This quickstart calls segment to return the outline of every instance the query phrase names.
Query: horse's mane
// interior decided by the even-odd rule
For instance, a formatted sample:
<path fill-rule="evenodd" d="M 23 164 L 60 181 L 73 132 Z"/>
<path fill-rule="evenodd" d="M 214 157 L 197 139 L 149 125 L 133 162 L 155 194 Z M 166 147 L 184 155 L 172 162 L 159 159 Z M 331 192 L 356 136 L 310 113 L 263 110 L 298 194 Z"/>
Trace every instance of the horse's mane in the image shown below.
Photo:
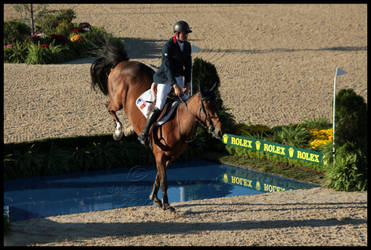
<path fill-rule="evenodd" d="M 112 68 L 122 61 L 128 61 L 129 58 L 125 50 L 121 40 L 113 38 L 105 38 L 105 45 L 93 52 L 93 53 L 97 58 L 92 64 L 90 70 L 92 83 L 91 84 L 94 90 L 98 84 L 99 89 L 104 93 L 102 94 L 108 95 L 108 91 L 107 84 L 108 76 Z"/>

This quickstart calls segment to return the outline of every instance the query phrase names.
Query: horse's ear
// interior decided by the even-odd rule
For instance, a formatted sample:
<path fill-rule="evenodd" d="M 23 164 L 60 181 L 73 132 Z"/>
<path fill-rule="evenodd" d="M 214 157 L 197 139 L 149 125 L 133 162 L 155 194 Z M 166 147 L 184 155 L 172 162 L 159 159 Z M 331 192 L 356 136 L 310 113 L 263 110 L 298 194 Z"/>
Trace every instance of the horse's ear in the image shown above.
<path fill-rule="evenodd" d="M 217 84 L 217 82 L 215 82 L 213 86 L 210 88 L 209 92 L 213 92 L 216 88 Z"/>

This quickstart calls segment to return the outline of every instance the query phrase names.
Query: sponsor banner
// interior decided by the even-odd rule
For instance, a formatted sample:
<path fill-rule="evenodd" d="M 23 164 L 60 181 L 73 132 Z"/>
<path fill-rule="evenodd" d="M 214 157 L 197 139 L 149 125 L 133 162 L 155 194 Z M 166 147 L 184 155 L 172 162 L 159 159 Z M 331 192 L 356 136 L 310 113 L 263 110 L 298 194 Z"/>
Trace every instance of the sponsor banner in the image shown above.
<path fill-rule="evenodd" d="M 297 148 L 276 143 L 245 137 L 229 134 L 224 134 L 222 139 L 224 144 L 241 147 L 252 150 L 274 154 L 286 157 L 293 159 L 302 160 L 317 164 L 323 165 L 323 154 L 320 152 L 305 149 Z"/>
<path fill-rule="evenodd" d="M 226 183 L 240 186 L 248 188 L 262 192 L 270 193 L 291 190 L 304 189 L 308 188 L 317 187 L 318 185 L 311 184 L 297 181 L 293 181 L 285 180 L 277 178 L 273 179 L 266 176 L 241 176 L 225 173 L 223 177 L 223 182 Z"/>
<path fill-rule="evenodd" d="M 274 185 L 257 180 L 230 175 L 224 174 L 223 179 L 224 182 L 227 183 L 241 186 L 256 190 L 262 192 L 277 192 L 289 190 L 293 190 L 294 189 L 275 185 Z"/>

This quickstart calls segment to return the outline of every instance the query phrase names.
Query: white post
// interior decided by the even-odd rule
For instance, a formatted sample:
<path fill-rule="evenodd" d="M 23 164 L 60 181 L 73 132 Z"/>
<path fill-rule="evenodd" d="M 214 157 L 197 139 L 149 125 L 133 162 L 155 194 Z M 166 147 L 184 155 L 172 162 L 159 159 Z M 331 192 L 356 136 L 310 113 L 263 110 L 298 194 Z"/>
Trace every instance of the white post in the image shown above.
<path fill-rule="evenodd" d="M 335 121 L 336 103 L 336 84 L 337 76 L 340 75 L 346 74 L 347 73 L 343 70 L 337 67 L 336 69 L 336 73 L 334 79 L 334 87 L 333 104 L 333 162 L 335 165 Z"/>
<path fill-rule="evenodd" d="M 335 109 L 336 103 L 336 84 L 337 74 L 338 68 L 336 68 L 336 73 L 334 79 L 334 86 L 333 103 L 333 161 L 335 165 L 335 115 L 336 107 Z"/>
<path fill-rule="evenodd" d="M 190 88 L 190 96 L 193 96 L 193 90 L 192 75 L 192 67 L 191 69 L 191 73 Z M 193 64 L 192 53 L 191 55 L 191 61 Z"/>
<path fill-rule="evenodd" d="M 184 186 L 180 186 L 179 188 L 180 192 L 180 201 L 185 201 L 185 191 Z"/>
<path fill-rule="evenodd" d="M 199 50 L 201 49 L 196 46 L 192 45 L 191 48 L 191 60 L 193 65 L 193 63 L 192 54 L 201 51 Z M 193 90 L 192 75 L 192 70 L 191 68 L 191 73 L 190 88 L 190 96 L 194 95 L 193 94 Z"/>

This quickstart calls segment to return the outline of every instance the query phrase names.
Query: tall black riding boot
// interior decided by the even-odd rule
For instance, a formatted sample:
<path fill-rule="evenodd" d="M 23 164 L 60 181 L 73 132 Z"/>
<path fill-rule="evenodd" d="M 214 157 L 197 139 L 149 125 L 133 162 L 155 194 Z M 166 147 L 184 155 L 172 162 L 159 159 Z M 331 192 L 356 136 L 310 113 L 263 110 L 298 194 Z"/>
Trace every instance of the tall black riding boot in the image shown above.
<path fill-rule="evenodd" d="M 156 121 L 159 116 L 161 112 L 161 110 L 156 107 L 154 107 L 151 111 L 149 115 L 148 116 L 146 124 L 142 132 L 138 138 L 139 142 L 143 145 L 147 145 L 148 141 L 148 131 L 152 124 Z"/>

